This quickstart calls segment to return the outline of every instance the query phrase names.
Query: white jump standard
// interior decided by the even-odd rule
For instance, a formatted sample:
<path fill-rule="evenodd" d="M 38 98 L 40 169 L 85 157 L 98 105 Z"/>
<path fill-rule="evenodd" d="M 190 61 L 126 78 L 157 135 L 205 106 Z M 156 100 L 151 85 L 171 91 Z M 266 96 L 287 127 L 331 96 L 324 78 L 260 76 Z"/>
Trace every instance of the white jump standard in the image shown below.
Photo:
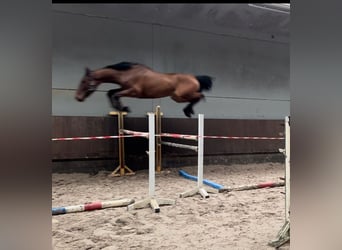
<path fill-rule="evenodd" d="M 164 198 L 156 198 L 155 195 L 155 139 L 156 141 L 155 134 L 155 124 L 154 113 L 148 113 L 149 123 L 149 131 L 148 135 L 149 143 L 149 149 L 148 153 L 149 157 L 149 197 L 141 201 L 136 202 L 133 204 L 127 206 L 127 210 L 129 211 L 135 209 L 145 208 L 146 207 L 151 206 L 151 207 L 155 213 L 159 213 L 160 209 L 159 205 L 174 205 L 176 200 Z"/>
<path fill-rule="evenodd" d="M 286 116 L 288 117 L 285 117 L 285 150 L 283 149 L 279 149 L 279 151 L 283 153 L 285 156 L 285 222 L 279 231 L 277 235 L 275 240 L 271 241 L 268 245 L 276 248 L 277 249 L 281 246 L 283 245 L 290 240 L 290 116 Z"/>
<path fill-rule="evenodd" d="M 195 194 L 199 194 L 204 198 L 209 198 L 209 196 L 208 192 L 211 193 L 218 193 L 218 189 L 210 188 L 206 187 L 206 189 L 204 189 L 203 184 L 203 155 L 204 147 L 203 149 L 204 143 L 204 116 L 203 114 L 199 114 L 198 119 L 198 146 L 197 150 L 198 154 L 198 176 L 197 187 L 191 190 L 187 191 L 184 192 L 180 194 L 180 197 L 183 198 L 195 195 Z"/>

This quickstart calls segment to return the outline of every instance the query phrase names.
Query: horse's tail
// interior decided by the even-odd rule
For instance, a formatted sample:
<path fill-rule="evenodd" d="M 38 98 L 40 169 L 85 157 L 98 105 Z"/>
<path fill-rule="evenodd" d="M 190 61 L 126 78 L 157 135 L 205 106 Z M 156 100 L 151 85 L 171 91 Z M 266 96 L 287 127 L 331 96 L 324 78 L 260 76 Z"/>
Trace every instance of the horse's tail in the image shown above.
<path fill-rule="evenodd" d="M 203 75 L 199 76 L 195 76 L 197 80 L 198 80 L 200 84 L 200 88 L 199 92 L 202 92 L 202 90 L 207 91 L 209 91 L 212 87 L 214 78 L 206 75 Z"/>

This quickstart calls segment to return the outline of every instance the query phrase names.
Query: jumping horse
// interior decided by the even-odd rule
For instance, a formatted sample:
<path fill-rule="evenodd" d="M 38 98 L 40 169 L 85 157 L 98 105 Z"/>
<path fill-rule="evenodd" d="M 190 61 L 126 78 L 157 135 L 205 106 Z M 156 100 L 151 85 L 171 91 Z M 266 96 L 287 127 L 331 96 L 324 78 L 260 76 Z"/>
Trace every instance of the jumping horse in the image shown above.
<path fill-rule="evenodd" d="M 170 96 L 176 103 L 190 102 L 183 110 L 185 115 L 190 118 L 194 112 L 192 107 L 204 97 L 201 91 L 207 91 L 211 90 L 213 78 L 205 75 L 196 76 L 189 74 L 165 73 L 157 72 L 146 66 L 139 63 L 127 62 L 121 62 L 113 65 L 109 65 L 96 70 L 85 69 L 85 74 L 81 80 L 75 96 L 76 100 L 82 102 L 94 92 L 101 83 L 113 83 L 119 85 L 120 88 L 108 90 L 107 95 L 113 108 L 119 111 L 130 112 L 129 107 L 121 105 L 120 97 L 146 98 L 160 98 Z"/>

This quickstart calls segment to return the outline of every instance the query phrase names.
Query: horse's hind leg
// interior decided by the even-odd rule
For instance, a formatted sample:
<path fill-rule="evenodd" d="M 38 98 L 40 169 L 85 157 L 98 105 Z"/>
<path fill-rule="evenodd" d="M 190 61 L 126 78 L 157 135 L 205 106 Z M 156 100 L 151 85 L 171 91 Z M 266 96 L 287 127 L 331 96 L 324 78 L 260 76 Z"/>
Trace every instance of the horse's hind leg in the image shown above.
<path fill-rule="evenodd" d="M 128 112 L 130 112 L 129 108 L 125 106 L 122 106 L 121 102 L 120 101 L 120 95 L 117 94 L 122 91 L 124 90 L 121 88 L 119 89 L 112 89 L 107 92 L 107 95 L 113 108 L 119 111 Z"/>

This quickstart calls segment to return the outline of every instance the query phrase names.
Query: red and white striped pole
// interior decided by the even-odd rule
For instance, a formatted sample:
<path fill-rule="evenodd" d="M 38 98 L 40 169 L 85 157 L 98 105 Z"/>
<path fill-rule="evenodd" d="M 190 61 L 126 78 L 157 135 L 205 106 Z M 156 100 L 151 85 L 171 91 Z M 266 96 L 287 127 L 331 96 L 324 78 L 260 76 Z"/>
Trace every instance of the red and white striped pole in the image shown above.
<path fill-rule="evenodd" d="M 114 207 L 120 207 L 129 205 L 135 202 L 134 201 L 133 199 L 119 199 L 121 200 L 117 200 L 98 202 L 90 202 L 78 205 L 75 205 L 63 207 L 58 207 L 52 208 L 52 215 L 57 215 L 62 214 L 79 212 L 96 210 L 98 209 L 102 209 Z"/>

